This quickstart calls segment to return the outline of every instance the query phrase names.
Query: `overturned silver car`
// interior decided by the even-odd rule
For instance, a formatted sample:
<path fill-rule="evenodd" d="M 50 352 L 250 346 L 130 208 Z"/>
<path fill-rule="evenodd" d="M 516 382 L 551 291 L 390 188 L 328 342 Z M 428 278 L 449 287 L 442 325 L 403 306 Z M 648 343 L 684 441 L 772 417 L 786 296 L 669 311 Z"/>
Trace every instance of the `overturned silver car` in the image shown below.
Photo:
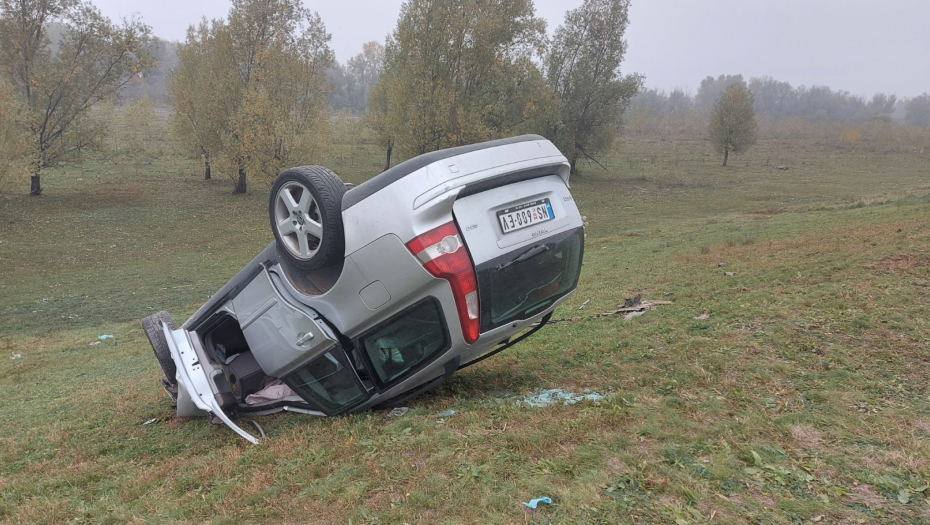
<path fill-rule="evenodd" d="M 457 371 L 503 350 L 545 326 L 555 307 L 576 290 L 583 257 L 584 236 L 582 220 L 568 187 L 570 165 L 555 146 L 540 136 L 528 135 L 429 153 L 404 162 L 351 189 L 327 168 L 312 166 L 290 169 L 277 176 L 270 193 L 269 216 L 275 240 L 177 329 L 166 311 L 149 316 L 141 321 L 163 372 L 162 384 L 176 401 L 179 416 L 212 415 L 254 444 L 259 441 L 233 422 L 244 414 L 265 414 L 283 410 L 324 416 L 395 405 L 434 387 Z"/>

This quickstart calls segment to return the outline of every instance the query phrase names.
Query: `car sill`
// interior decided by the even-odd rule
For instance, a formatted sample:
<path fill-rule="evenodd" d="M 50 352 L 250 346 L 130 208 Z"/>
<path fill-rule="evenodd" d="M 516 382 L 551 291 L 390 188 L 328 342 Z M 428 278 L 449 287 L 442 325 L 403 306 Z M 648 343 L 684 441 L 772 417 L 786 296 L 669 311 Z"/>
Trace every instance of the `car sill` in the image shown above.
<path fill-rule="evenodd" d="M 214 415 L 240 436 L 254 444 L 259 444 L 258 439 L 248 433 L 235 424 L 224 412 L 217 402 L 210 386 L 209 381 L 188 338 L 186 330 L 182 329 L 171 331 L 166 325 L 161 324 L 173 359 L 177 367 L 177 379 L 181 387 L 186 389 L 192 401 L 198 408 Z"/>

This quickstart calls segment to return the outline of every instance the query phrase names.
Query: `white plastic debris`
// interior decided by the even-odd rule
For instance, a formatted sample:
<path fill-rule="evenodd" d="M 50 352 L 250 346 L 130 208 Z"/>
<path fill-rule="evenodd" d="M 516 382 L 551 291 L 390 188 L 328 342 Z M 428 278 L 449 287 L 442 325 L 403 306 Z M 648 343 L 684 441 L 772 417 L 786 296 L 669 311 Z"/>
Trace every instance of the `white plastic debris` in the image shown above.
<path fill-rule="evenodd" d="M 409 408 L 407 407 L 396 407 L 388 413 L 387 417 L 399 417 L 404 416 L 408 412 Z"/>

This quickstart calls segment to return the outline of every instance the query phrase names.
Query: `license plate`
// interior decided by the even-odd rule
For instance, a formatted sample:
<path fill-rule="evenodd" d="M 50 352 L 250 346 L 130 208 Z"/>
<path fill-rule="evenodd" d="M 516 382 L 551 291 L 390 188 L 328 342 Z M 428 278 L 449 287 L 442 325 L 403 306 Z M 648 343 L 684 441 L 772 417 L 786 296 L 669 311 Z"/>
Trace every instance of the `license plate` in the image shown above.
<path fill-rule="evenodd" d="M 502 228 L 504 234 L 554 219 L 554 215 L 552 209 L 549 199 L 543 199 L 518 205 L 513 207 L 498 211 L 497 216 Z"/>

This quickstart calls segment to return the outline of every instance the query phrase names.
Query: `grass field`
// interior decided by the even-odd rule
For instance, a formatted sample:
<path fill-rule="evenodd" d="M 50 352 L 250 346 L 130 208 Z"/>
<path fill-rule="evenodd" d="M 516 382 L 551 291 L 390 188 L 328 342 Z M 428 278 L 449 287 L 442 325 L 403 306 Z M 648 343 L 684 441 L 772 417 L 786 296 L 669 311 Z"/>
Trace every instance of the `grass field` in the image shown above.
<path fill-rule="evenodd" d="M 137 320 L 165 308 L 180 323 L 272 239 L 267 223 L 267 186 L 253 183 L 248 196 L 232 196 L 229 179 L 200 180 L 197 164 L 172 156 L 89 162 L 45 174 L 44 196 L 0 195 L 0 478 L 0 522 L 155 522 L 512 523 L 930 523 L 930 154 L 872 152 L 768 139 L 724 169 L 701 142 L 624 141 L 602 168 L 588 167 L 572 183 L 573 194 L 588 222 L 585 263 L 579 290 L 555 316 L 564 319 L 501 355 L 456 375 L 439 389 L 411 401 L 405 417 L 388 419 L 383 411 L 319 420 L 285 413 L 260 419 L 270 439 L 253 447 L 222 426 L 176 418 L 158 382 L 158 368 Z M 324 160 L 347 180 L 359 183 L 377 172 L 382 158 L 370 145 L 336 144 Z M 539 408 L 494 399 L 554 389 L 605 394 L 605 401 Z M 589 317 L 636 295 L 673 302 L 634 319 Z M 548 495 L 554 504 L 528 511 L 520 502 Z"/>

